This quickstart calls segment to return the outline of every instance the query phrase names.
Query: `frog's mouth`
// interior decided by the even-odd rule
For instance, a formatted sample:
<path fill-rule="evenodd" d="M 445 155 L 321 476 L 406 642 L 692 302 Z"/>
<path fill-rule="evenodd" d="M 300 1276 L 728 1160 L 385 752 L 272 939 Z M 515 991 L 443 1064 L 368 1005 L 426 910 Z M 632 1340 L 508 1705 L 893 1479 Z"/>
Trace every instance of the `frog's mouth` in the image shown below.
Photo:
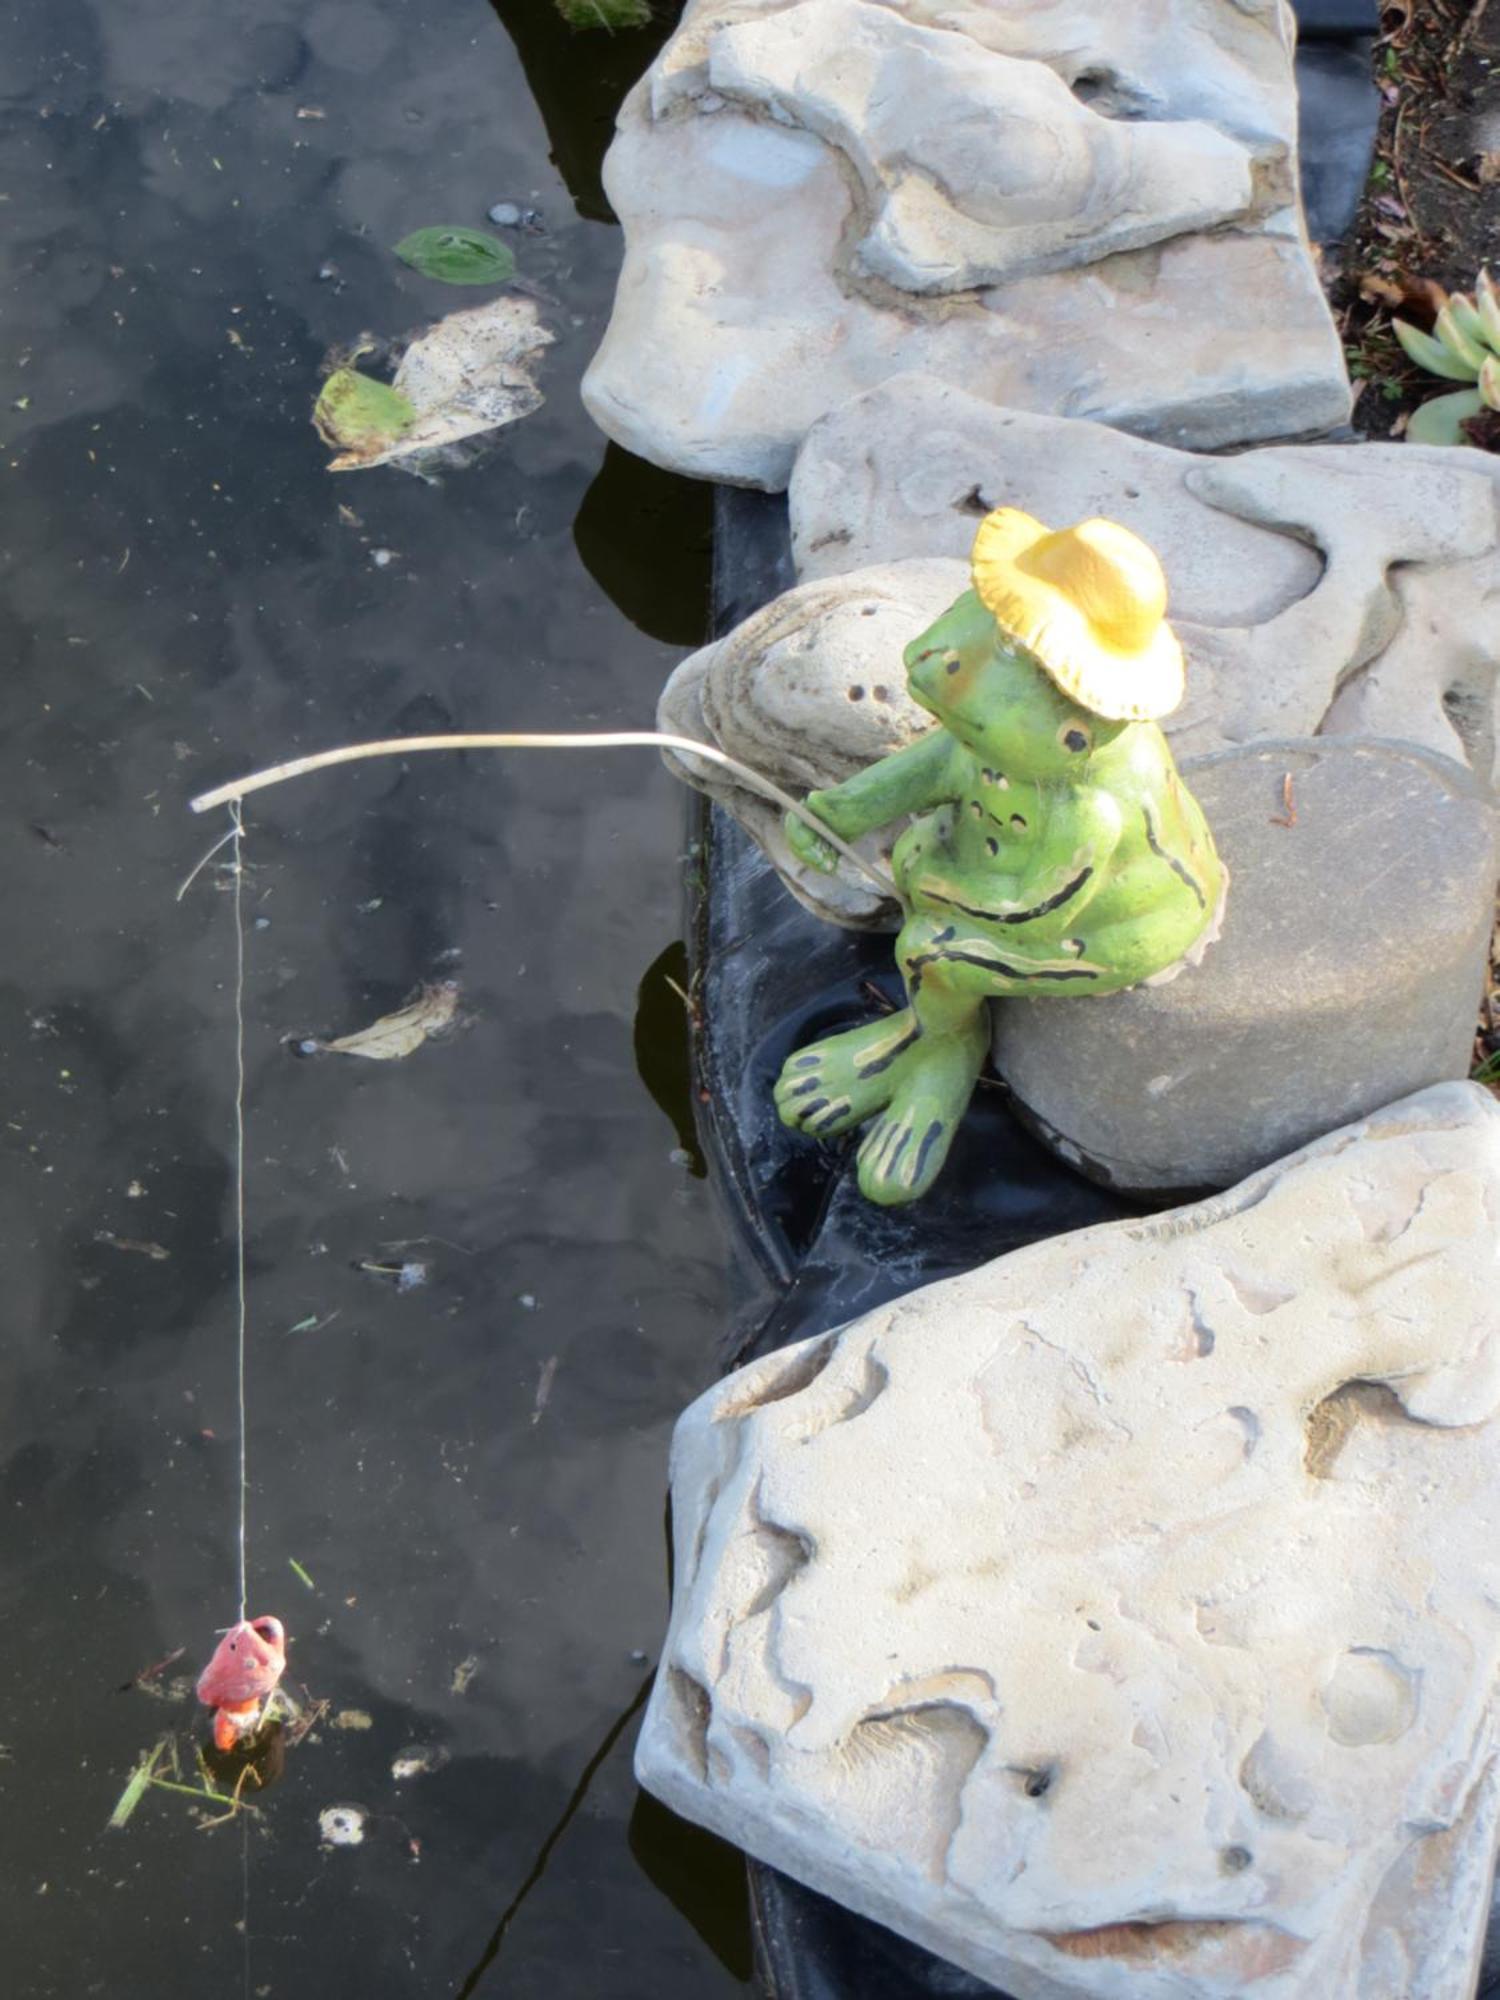
<path fill-rule="evenodd" d="M 961 664 L 959 655 L 950 648 L 939 646 L 925 647 L 906 660 L 909 693 L 918 705 L 938 720 L 942 720 L 942 710 L 937 691 L 950 675 L 956 675 Z"/>

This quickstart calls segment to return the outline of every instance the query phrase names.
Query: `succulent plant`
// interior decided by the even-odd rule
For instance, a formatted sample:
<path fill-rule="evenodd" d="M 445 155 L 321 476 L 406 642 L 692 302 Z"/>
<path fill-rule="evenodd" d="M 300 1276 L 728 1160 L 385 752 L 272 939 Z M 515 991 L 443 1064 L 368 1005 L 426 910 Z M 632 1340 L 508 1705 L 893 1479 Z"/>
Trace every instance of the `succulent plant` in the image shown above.
<path fill-rule="evenodd" d="M 1437 397 L 1418 408 L 1405 431 L 1409 441 L 1425 444 L 1454 445 L 1468 442 L 1462 425 L 1485 410 L 1500 412 L 1500 292 L 1486 269 L 1479 274 L 1473 299 L 1463 294 L 1452 294 L 1439 312 L 1431 335 L 1396 317 L 1393 322 L 1395 333 L 1408 357 L 1433 375 L 1476 385 Z"/>

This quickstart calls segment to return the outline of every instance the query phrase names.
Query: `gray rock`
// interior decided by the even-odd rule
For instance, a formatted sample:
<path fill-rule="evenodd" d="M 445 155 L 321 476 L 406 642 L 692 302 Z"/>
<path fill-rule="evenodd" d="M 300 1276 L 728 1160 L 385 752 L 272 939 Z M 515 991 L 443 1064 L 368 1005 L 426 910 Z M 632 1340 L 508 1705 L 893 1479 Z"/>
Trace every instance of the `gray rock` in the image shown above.
<path fill-rule="evenodd" d="M 1197 1206 L 1057 1237 L 879 1307 L 840 1330 L 755 1361 L 709 1391 L 678 1422 L 672 1456 L 675 1575 L 671 1624 L 636 1756 L 640 1781 L 668 1804 L 767 1862 L 1024 2000 L 1459 2000 L 1473 1992 L 1500 1816 L 1496 1675 L 1500 1643 L 1500 1294 L 1493 1280 L 1500 1191 L 1500 1108 L 1480 1086 L 1458 1082 L 1403 1100 Z"/>
<path fill-rule="evenodd" d="M 836 784 L 930 730 L 933 719 L 914 702 L 907 689 L 902 651 L 969 586 L 967 565 L 945 559 L 920 559 L 867 569 L 856 576 L 799 586 L 772 600 L 725 636 L 681 662 L 668 681 L 659 705 L 658 725 L 663 731 L 712 743 L 797 795 Z M 759 843 L 794 895 L 817 915 L 854 927 L 896 928 L 897 909 L 845 862 L 830 876 L 800 864 L 785 841 L 781 810 L 730 774 L 666 753 L 673 772 L 727 807 Z M 905 820 L 864 838 L 857 849 L 885 866 Z"/>
<path fill-rule="evenodd" d="M 1222 753 L 1184 764 L 1184 774 L 1203 805 L 1232 878 L 1223 935 L 1203 959 L 1168 984 L 1078 1003 L 1004 1002 L 995 1007 L 994 1058 L 1024 1113 L 1061 1154 L 1092 1176 L 1126 1189 L 1156 1193 L 1226 1185 L 1309 1140 L 1424 1086 L 1467 1074 L 1500 870 L 1496 815 L 1473 776 L 1448 759 L 1391 742 L 1327 737 Z"/>
<path fill-rule="evenodd" d="M 967 391 L 916 373 L 896 377 L 830 413 L 807 437 L 789 492 L 794 555 L 803 582 L 919 556 L 967 557 L 978 520 L 989 507 L 1017 506 L 1057 526 L 1098 513 L 1127 525 L 1153 546 L 1169 581 L 1169 614 L 1188 655 L 1188 698 L 1165 724 L 1179 758 L 1260 740 L 1329 734 L 1404 739 L 1461 759 L 1493 778 L 1500 652 L 1500 458 L 1474 449 L 1383 445 L 1276 447 L 1222 459 L 1193 456 L 1092 423 L 993 407 Z"/>
<path fill-rule="evenodd" d="M 958 6 L 939 0 L 826 0 L 791 5 L 699 0 L 622 108 L 604 179 L 627 245 L 611 326 L 581 388 L 595 421 L 634 453 L 695 476 L 779 489 L 811 424 L 847 397 L 915 364 L 1001 404 L 1094 418 L 1172 442 L 1203 448 L 1322 429 L 1345 420 L 1350 401 L 1341 348 L 1313 267 L 1297 200 L 1291 17 L 1279 0 L 1157 0 L 1148 8 L 1053 0 Z"/>

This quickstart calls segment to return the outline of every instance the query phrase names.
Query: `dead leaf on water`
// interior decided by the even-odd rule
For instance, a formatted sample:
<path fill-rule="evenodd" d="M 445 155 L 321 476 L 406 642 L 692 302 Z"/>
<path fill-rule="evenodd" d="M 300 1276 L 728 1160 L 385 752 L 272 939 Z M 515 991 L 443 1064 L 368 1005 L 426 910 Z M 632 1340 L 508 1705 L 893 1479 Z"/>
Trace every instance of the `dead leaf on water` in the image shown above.
<path fill-rule="evenodd" d="M 453 1024 L 459 993 L 457 982 L 445 981 L 424 985 L 415 999 L 396 1012 L 380 1018 L 365 1029 L 332 1040 L 314 1042 L 309 1045 L 320 1052 L 355 1055 L 374 1060 L 397 1060 L 410 1055 L 428 1039 Z"/>
<path fill-rule="evenodd" d="M 452 313 L 410 343 L 386 392 L 414 415 L 400 430 L 358 437 L 330 433 L 331 425 L 319 423 L 326 442 L 343 447 L 327 469 L 339 472 L 388 464 L 426 476 L 435 468 L 462 465 L 487 434 L 531 414 L 545 399 L 532 377 L 541 350 L 555 338 L 540 322 L 537 304 L 523 297 L 501 296 L 481 306 Z M 356 378 L 374 388 L 387 388 L 367 377 Z"/>
<path fill-rule="evenodd" d="M 172 1253 L 159 1243 L 121 1236 L 109 1230 L 95 1231 L 95 1240 L 123 1252 L 141 1255 L 153 1261 L 168 1261 Z"/>

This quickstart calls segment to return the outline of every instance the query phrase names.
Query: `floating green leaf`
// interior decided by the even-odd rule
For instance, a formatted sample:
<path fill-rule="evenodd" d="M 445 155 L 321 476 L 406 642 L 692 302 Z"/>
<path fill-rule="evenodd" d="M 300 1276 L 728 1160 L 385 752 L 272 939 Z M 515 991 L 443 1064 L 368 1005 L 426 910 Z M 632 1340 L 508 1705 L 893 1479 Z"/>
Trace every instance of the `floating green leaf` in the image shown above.
<path fill-rule="evenodd" d="M 1413 413 L 1405 434 L 1407 441 L 1423 445 L 1462 445 L 1469 442 L 1461 427 L 1465 421 L 1479 414 L 1483 406 L 1479 390 L 1458 391 L 1431 399 Z"/>
<path fill-rule="evenodd" d="M 395 246 L 394 254 L 423 276 L 454 285 L 498 284 L 511 277 L 516 265 L 512 251 L 492 235 L 462 226 L 431 226 L 414 231 Z"/>
<path fill-rule="evenodd" d="M 569 25 L 576 28 L 603 27 L 609 30 L 645 26 L 652 18 L 649 0 L 556 0 L 558 11 Z"/>
<path fill-rule="evenodd" d="M 327 378 L 314 409 L 314 422 L 325 444 L 362 458 L 387 448 L 416 422 L 416 410 L 407 397 L 391 386 L 344 367 Z"/>

